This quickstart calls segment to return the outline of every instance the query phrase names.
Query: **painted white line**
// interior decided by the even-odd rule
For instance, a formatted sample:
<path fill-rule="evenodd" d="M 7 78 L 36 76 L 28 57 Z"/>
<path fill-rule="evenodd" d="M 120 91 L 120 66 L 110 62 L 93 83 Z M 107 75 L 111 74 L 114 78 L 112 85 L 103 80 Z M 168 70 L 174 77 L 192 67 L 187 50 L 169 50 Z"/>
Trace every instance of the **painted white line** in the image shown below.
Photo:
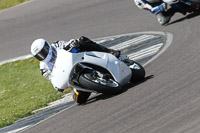
<path fill-rule="evenodd" d="M 127 36 L 136 35 L 145 34 L 149 34 L 162 35 L 168 37 L 167 39 L 167 41 L 166 43 L 169 45 L 170 45 L 173 39 L 173 35 L 172 34 L 167 32 L 153 31 L 143 31 L 145 32 L 130 33 L 125 34 L 117 35 L 106 37 L 105 37 L 94 39 L 93 40 L 97 42 L 105 42 L 106 39 L 106 41 L 109 40 L 115 40 L 113 39 L 118 38 L 122 36 Z M 32 55 L 28 54 L 30 55 L 26 55 L 18 57 L 3 61 L 0 61 L 0 65 L 11 62 L 20 60 L 27 59 L 32 57 Z M 170 40 L 168 40 L 168 39 L 172 39 Z M 168 45 L 167 47 L 169 47 Z"/>
<path fill-rule="evenodd" d="M 100 44 L 98 43 L 103 43 L 107 41 L 111 41 L 116 39 L 114 38 L 110 39 L 98 40 L 95 39 L 94 41 L 97 43 Z M 96 40 L 97 41 L 95 41 L 95 40 Z"/>
<path fill-rule="evenodd" d="M 166 42 L 164 46 L 160 51 L 160 52 L 155 55 L 154 57 L 149 60 L 144 64 L 143 65 L 144 67 L 151 63 L 153 61 L 166 51 L 171 44 L 172 44 L 173 38 L 173 34 L 169 33 L 170 32 L 155 31 L 143 31 L 141 32 L 133 33 L 129 33 L 125 34 L 117 35 L 106 37 L 104 37 L 96 39 L 96 41 L 103 40 L 103 39 L 105 40 L 109 40 L 109 38 L 117 38 L 123 36 L 137 35 L 146 34 L 150 34 L 161 35 L 166 37 Z"/>
<path fill-rule="evenodd" d="M 61 112 L 56 113 L 49 117 L 43 120 L 42 120 L 35 124 L 27 127 L 25 128 L 18 133 L 20 133 L 31 128 L 40 124 L 45 121 L 47 121 L 47 120 L 52 118 L 57 115 L 62 113 L 67 110 L 75 106 L 76 105 L 78 105 L 76 103 L 72 105 L 67 108 L 60 111 Z"/>
<path fill-rule="evenodd" d="M 143 31 L 143 32 L 129 33 L 118 35 L 116 35 L 105 37 L 95 39 L 93 39 L 97 41 L 106 40 L 111 40 L 112 37 L 112 39 L 115 38 L 113 39 L 118 38 L 124 36 L 129 36 L 138 35 L 145 34 L 149 34 L 153 35 L 151 34 L 156 35 L 164 35 L 165 37 L 166 32 L 156 31 Z"/>
<path fill-rule="evenodd" d="M 12 6 L 8 8 L 2 9 L 0 12 L 1 13 L 3 13 L 11 9 L 12 9 L 23 6 L 32 2 L 36 0 L 28 0 L 30 1 L 26 1 L 22 3 Z"/>
<path fill-rule="evenodd" d="M 153 56 L 151 55 L 157 54 L 155 53 L 159 50 L 153 50 L 153 51 L 146 53 L 145 53 L 142 55 L 136 57 L 132 57 L 129 59 L 133 60 L 137 61 L 137 60 L 148 57 L 149 56 Z"/>
<path fill-rule="evenodd" d="M 152 39 L 156 36 L 152 35 L 143 35 L 138 37 L 137 37 L 131 40 L 129 40 L 127 41 L 111 47 L 109 48 L 113 49 L 118 50 L 126 48 L 134 44 L 136 44 L 140 43 L 144 41 L 146 41 L 150 39 Z"/>
<path fill-rule="evenodd" d="M 64 95 L 63 98 L 53 102 L 49 103 L 48 106 L 47 106 L 43 108 L 42 108 L 32 111 L 32 113 L 34 113 L 47 109 L 57 106 L 61 104 L 63 104 L 68 103 L 73 101 L 73 99 L 70 93 L 68 93 Z"/>
<path fill-rule="evenodd" d="M 161 36 L 162 35 L 166 36 L 166 42 L 162 49 L 160 50 L 158 54 L 157 54 L 144 64 L 143 66 L 146 66 L 157 58 L 167 50 L 168 48 L 172 43 L 173 39 L 173 35 L 171 33 L 165 32 L 161 32 Z"/>
<path fill-rule="evenodd" d="M 32 125 L 29 125 L 18 129 L 6 132 L 7 133 L 16 133 L 27 128 L 31 126 Z"/>
<path fill-rule="evenodd" d="M 128 57 L 134 59 L 132 58 L 140 57 L 149 53 L 155 53 L 160 49 L 158 48 L 154 49 L 150 49 L 146 51 L 144 51 L 138 52 L 132 55 L 128 55 Z"/>
<path fill-rule="evenodd" d="M 161 48 L 163 45 L 163 43 L 159 43 L 159 44 L 154 45 L 141 50 L 134 53 L 127 55 L 130 56 L 137 56 L 138 55 L 152 50 Z"/>
<path fill-rule="evenodd" d="M 159 51 L 159 50 L 163 45 L 163 43 L 161 43 L 147 48 L 145 49 L 143 49 L 135 53 L 134 53 L 127 55 L 129 58 L 134 60 L 135 59 L 139 59 L 143 57 L 147 56 L 151 54 L 151 55 L 154 54 Z"/>
<path fill-rule="evenodd" d="M 22 56 L 10 59 L 9 60 L 1 61 L 0 64 L 1 65 L 12 62 L 16 62 L 15 61 L 27 59 L 33 57 L 30 53 L 29 55 Z"/>

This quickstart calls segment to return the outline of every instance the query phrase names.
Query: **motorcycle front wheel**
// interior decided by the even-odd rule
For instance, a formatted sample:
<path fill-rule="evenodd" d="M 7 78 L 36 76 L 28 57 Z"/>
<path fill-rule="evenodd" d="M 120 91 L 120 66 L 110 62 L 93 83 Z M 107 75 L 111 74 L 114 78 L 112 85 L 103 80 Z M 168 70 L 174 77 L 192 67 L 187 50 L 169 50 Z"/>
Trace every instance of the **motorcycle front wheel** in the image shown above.
<path fill-rule="evenodd" d="M 94 73 L 90 72 L 85 73 L 81 74 L 79 78 L 79 82 L 83 88 L 94 91 L 101 93 L 108 94 L 117 94 L 121 92 L 122 90 L 122 89 L 121 85 L 117 82 L 110 78 L 102 78 L 98 76 L 94 76 Z"/>

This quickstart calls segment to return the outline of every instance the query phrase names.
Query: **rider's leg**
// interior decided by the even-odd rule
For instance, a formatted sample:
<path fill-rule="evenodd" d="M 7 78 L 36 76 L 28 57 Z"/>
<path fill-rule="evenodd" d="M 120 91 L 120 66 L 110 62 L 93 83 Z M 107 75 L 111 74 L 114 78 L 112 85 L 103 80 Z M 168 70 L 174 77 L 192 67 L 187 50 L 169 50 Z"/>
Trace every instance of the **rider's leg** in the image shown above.
<path fill-rule="evenodd" d="M 172 4 L 171 7 L 173 8 L 178 12 L 184 15 L 186 15 L 186 11 L 189 7 L 189 6 L 183 3 L 179 2 L 180 3 Z"/>
<path fill-rule="evenodd" d="M 120 55 L 120 51 L 116 51 L 112 49 L 109 49 L 101 45 L 96 43 L 97 42 L 94 42 L 88 38 L 83 36 L 79 38 L 80 43 L 80 47 L 79 47 L 81 51 L 94 51 L 105 52 L 110 53 L 117 57 L 117 59 Z"/>
<path fill-rule="evenodd" d="M 187 8 L 189 8 L 189 6 L 188 5 L 183 3 L 184 2 L 180 2 L 179 0 L 164 0 L 162 1 L 168 4 L 175 10 L 176 10 L 176 12 L 182 13 L 184 16 L 186 13 Z"/>

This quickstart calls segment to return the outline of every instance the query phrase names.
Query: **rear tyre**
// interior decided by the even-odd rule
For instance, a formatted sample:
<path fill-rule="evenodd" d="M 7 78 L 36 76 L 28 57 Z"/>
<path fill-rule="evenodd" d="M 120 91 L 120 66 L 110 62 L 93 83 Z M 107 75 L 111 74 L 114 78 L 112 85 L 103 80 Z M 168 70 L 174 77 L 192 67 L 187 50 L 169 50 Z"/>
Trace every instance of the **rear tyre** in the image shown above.
<path fill-rule="evenodd" d="M 145 71 L 144 67 L 139 64 L 140 63 L 134 62 L 134 64 L 130 66 L 129 66 L 132 72 L 131 82 L 138 81 L 140 81 L 144 79 L 145 75 Z"/>
<path fill-rule="evenodd" d="M 108 94 L 117 94 L 121 92 L 122 90 L 122 88 L 120 84 L 114 80 L 110 78 L 102 78 L 97 75 L 96 75 L 92 72 L 86 72 L 88 73 L 83 73 L 79 78 L 79 82 L 83 88 L 84 87 L 86 89 L 94 91 L 101 93 Z"/>

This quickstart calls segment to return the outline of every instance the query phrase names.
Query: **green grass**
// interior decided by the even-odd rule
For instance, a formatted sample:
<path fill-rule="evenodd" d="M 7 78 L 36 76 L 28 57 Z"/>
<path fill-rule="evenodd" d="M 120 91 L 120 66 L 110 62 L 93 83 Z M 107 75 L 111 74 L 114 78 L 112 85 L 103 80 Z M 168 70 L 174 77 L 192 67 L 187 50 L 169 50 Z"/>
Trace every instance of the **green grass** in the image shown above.
<path fill-rule="evenodd" d="M 12 6 L 19 4 L 23 2 L 28 1 L 29 0 L 0 0 L 0 10 L 11 7 Z"/>
<path fill-rule="evenodd" d="M 32 58 L 28 59 L 11 63 L 3 64 L 5 65 L 0 66 L 0 128 L 8 125 L 21 118 L 31 115 L 33 110 L 46 106 L 48 102 L 54 101 L 61 98 L 62 94 L 58 92 L 53 88 L 52 84 L 41 75 L 39 71 L 39 63 L 36 59 Z"/>
<path fill-rule="evenodd" d="M 0 128 L 11 124 L 15 121 L 21 118 L 31 115 L 33 110 L 46 106 L 49 102 L 54 101 L 61 98 L 62 94 L 53 89 L 51 83 L 41 76 L 40 72 L 39 71 L 39 62 L 35 59 L 31 58 L 26 60 L 9 63 L 0 66 Z M 0 10 L 19 4 L 29 0 L 0 0 Z"/>
<path fill-rule="evenodd" d="M 35 59 L 31 58 L 26 60 L 9 63 L 0 66 L 0 128 L 11 124 L 15 121 L 26 116 L 31 115 L 33 110 L 46 106 L 49 102 L 54 101 L 61 98 L 62 94 L 53 89 L 51 83 L 41 76 L 40 72 L 39 71 L 39 62 Z M 0 0 L 0 10 L 19 4 L 29 0 Z"/>

